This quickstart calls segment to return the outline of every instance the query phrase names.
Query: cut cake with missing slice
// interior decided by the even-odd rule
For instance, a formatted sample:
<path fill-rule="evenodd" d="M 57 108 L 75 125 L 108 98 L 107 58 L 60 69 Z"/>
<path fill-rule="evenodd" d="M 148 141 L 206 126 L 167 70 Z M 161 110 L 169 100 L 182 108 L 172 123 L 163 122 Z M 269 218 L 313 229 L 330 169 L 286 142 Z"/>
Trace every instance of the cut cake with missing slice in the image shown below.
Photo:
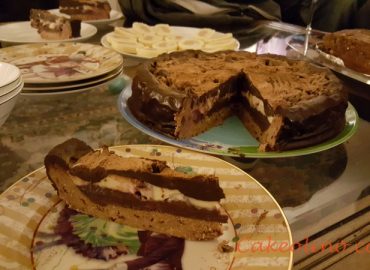
<path fill-rule="evenodd" d="M 98 217 L 107 219 L 136 228 L 174 236 L 191 240 L 206 240 L 213 239 L 222 234 L 222 223 L 227 223 L 228 217 L 218 202 L 224 197 L 223 190 L 219 187 L 218 178 L 212 175 L 191 175 L 173 170 L 163 161 L 140 158 L 126 158 L 109 151 L 107 147 L 95 151 L 83 142 L 77 139 L 71 139 L 51 149 L 45 158 L 45 165 L 48 177 L 57 191 L 60 198 L 72 208 L 83 213 Z"/>
<path fill-rule="evenodd" d="M 292 60 L 276 55 L 258 55 L 242 51 L 224 51 L 212 53 L 190 50 L 161 55 L 139 66 L 132 85 L 132 93 L 127 102 L 129 109 L 136 118 L 147 126 L 167 135 L 180 139 L 190 138 L 221 124 L 228 117 L 233 114 L 237 115 L 251 134 L 260 142 L 260 151 L 281 151 L 300 148 L 314 145 L 334 137 L 342 131 L 345 125 L 345 113 L 348 103 L 348 98 L 343 84 L 328 70 L 300 60 Z"/>

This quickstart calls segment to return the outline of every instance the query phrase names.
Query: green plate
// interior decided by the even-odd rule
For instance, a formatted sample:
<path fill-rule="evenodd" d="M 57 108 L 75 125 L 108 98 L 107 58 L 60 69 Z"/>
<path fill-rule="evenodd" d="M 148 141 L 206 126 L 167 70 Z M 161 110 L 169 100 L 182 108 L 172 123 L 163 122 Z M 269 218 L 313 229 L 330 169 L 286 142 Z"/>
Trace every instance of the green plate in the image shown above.
<path fill-rule="evenodd" d="M 232 156 L 255 158 L 271 158 L 299 156 L 320 152 L 336 146 L 348 140 L 355 132 L 358 126 L 358 116 L 354 107 L 350 103 L 346 111 L 346 125 L 342 132 L 335 137 L 319 144 L 309 147 L 287 151 L 275 152 L 260 152 L 258 149 L 259 143 L 245 128 L 239 119 L 234 116 L 229 118 L 221 125 L 213 128 L 199 135 L 189 139 L 177 140 L 162 134 L 156 131 L 151 129 L 136 119 L 130 111 L 127 105 L 127 100 L 131 95 L 131 85 L 128 85 L 121 93 L 118 100 L 118 106 L 122 115 L 128 122 L 141 131 L 153 137 L 169 144 L 184 148 L 215 155 Z"/>

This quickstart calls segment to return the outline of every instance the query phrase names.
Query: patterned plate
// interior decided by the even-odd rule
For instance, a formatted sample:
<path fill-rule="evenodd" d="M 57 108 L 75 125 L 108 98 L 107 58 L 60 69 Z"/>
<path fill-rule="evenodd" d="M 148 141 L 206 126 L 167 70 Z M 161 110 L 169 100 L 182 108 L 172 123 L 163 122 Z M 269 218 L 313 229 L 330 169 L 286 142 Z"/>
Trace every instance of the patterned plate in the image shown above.
<path fill-rule="evenodd" d="M 148 127 L 136 119 L 127 106 L 127 101 L 132 92 L 130 84 L 121 93 L 118 102 L 119 109 L 123 117 L 132 125 L 141 131 L 155 138 L 172 145 L 197 151 L 216 155 L 245 157 L 252 158 L 274 158 L 298 156 L 320 152 L 334 147 L 348 140 L 355 132 L 358 126 L 358 116 L 354 107 L 350 103 L 346 112 L 346 124 L 344 130 L 334 138 L 313 146 L 299 149 L 277 152 L 260 152 L 258 149 L 259 143 L 248 131 L 237 117 L 233 116 L 229 118 L 221 125 L 213 128 L 197 136 L 187 139 L 177 140 L 162 134 Z"/>
<path fill-rule="evenodd" d="M 213 241 L 187 241 L 177 238 L 155 234 L 80 214 L 68 208 L 61 202 L 47 178 L 44 167 L 21 179 L 0 196 L 0 269 L 66 269 L 81 270 L 126 269 L 125 264 L 138 265 L 146 269 L 182 269 L 186 270 L 203 269 L 232 269 L 236 270 L 249 269 L 291 269 L 293 252 L 291 233 L 283 212 L 273 197 L 255 180 L 238 168 L 218 158 L 190 151 L 167 146 L 141 145 L 110 147 L 110 149 L 123 156 L 133 156 L 164 160 L 173 168 L 188 173 L 214 174 L 218 176 L 226 197 L 221 202 L 222 207 L 226 210 L 229 216 L 229 222 L 223 226 L 224 234 Z M 140 269 L 136 266 L 128 269 Z"/>
<path fill-rule="evenodd" d="M 26 84 L 30 83 L 37 84 L 53 83 L 56 84 L 94 78 L 94 77 L 108 73 L 122 66 L 123 62 L 122 56 L 112 50 L 104 48 L 100 46 L 84 43 L 49 43 L 47 44 L 31 44 L 9 47 L 0 49 L 0 61 L 11 63 L 21 69 L 23 79 Z"/>

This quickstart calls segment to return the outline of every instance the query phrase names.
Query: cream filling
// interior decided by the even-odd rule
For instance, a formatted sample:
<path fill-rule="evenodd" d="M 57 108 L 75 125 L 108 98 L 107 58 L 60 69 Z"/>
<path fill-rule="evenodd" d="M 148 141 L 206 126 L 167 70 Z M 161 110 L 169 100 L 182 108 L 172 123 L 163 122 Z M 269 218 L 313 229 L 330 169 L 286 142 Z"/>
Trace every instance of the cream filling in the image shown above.
<path fill-rule="evenodd" d="M 199 106 L 198 110 L 199 108 L 200 113 L 205 114 L 210 110 L 211 110 L 214 105 L 214 104 L 219 98 L 221 91 L 219 88 L 218 91 L 216 95 L 212 97 L 207 98 L 207 100 Z M 222 98 L 225 99 L 229 99 L 235 94 L 231 93 L 228 93 Z"/>
<path fill-rule="evenodd" d="M 248 91 L 246 92 L 242 92 L 242 95 L 247 99 L 250 106 L 258 111 L 263 115 L 267 117 L 269 123 L 271 124 L 273 121 L 275 117 L 273 116 L 266 116 L 266 114 L 264 104 L 262 100 L 257 97 L 253 95 Z"/>
<path fill-rule="evenodd" d="M 95 184 L 100 187 L 131 194 L 135 195 L 138 191 L 141 194 L 140 199 L 143 201 L 151 200 L 154 201 L 178 201 L 185 202 L 195 207 L 210 210 L 220 209 L 220 204 L 216 201 L 204 201 L 189 197 L 183 194 L 178 190 L 169 189 L 156 186 L 146 182 L 140 182 L 134 179 L 129 178 L 116 175 L 109 175 L 103 179 Z M 71 176 L 75 185 L 80 186 L 86 185 L 89 183 L 75 176 Z"/>

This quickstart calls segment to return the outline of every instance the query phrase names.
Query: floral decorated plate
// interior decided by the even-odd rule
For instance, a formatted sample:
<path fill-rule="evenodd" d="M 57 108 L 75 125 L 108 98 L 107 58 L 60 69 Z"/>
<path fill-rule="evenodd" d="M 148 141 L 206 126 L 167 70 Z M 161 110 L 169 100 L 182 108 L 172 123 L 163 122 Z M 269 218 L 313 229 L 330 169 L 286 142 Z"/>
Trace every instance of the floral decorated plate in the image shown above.
<path fill-rule="evenodd" d="M 109 148 L 118 154 L 127 157 L 132 156 L 163 160 L 174 169 L 187 173 L 215 174 L 219 179 L 226 197 L 221 201 L 221 205 L 229 215 L 229 222 L 223 226 L 223 235 L 213 241 L 189 241 L 182 239 L 140 230 L 82 214 L 68 208 L 61 202 L 46 175 L 45 168 L 41 168 L 18 181 L 0 196 L 0 269 L 44 269 L 93 270 L 178 269 L 190 270 L 243 269 L 291 269 L 293 249 L 291 233 L 283 212 L 272 196 L 255 180 L 240 169 L 218 158 L 169 146 L 141 145 L 129 145 Z"/>
<path fill-rule="evenodd" d="M 84 43 L 40 43 L 38 44 L 28 44 L 4 48 L 0 50 L 0 60 L 17 66 L 21 71 L 23 80 L 27 86 L 28 83 L 39 84 L 62 83 L 94 78 L 98 76 L 106 74 L 122 66 L 123 62 L 121 55 L 109 49 L 96 45 Z"/>

